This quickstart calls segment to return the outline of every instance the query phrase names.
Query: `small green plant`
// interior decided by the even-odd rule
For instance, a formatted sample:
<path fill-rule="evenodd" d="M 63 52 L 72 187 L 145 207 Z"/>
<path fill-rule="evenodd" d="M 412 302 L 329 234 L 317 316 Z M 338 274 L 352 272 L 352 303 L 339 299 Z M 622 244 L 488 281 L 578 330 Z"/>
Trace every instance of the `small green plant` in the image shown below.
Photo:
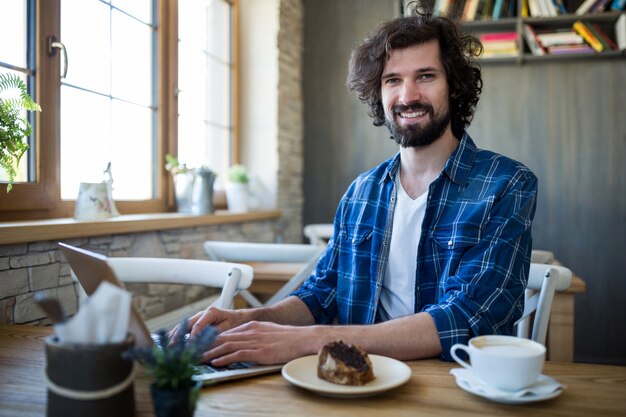
<path fill-rule="evenodd" d="M 213 343 L 218 333 L 214 326 L 207 326 L 194 338 L 187 337 L 190 330 L 188 319 L 183 319 L 180 324 L 174 336 L 170 339 L 167 332 L 163 329 L 159 333 L 158 343 L 150 347 L 130 349 L 124 352 L 123 358 L 140 361 L 155 378 L 155 383 L 158 388 L 176 390 L 191 388 L 196 384 L 191 377 L 197 373 L 197 366 L 200 362 L 203 354 Z"/>
<path fill-rule="evenodd" d="M 180 163 L 176 156 L 169 153 L 165 155 L 166 162 L 165 169 L 170 172 L 174 175 L 181 173 L 185 173 L 191 170 L 185 166 L 187 165 Z"/>
<path fill-rule="evenodd" d="M 11 73 L 2 73 L 0 76 L 0 93 L 7 90 L 18 89 L 19 97 L 0 98 L 0 165 L 6 172 L 9 178 L 7 189 L 7 193 L 12 189 L 13 183 L 17 174 L 16 170 L 21 158 L 29 148 L 28 144 L 23 140 L 32 133 L 32 126 L 26 117 L 22 113 L 24 110 L 29 111 L 41 111 L 40 107 L 29 95 L 25 84 L 19 76 Z"/>
<path fill-rule="evenodd" d="M 230 167 L 228 173 L 228 177 L 229 181 L 236 183 L 240 183 L 247 184 L 249 180 L 248 172 L 245 166 L 239 164 L 235 164 Z"/>

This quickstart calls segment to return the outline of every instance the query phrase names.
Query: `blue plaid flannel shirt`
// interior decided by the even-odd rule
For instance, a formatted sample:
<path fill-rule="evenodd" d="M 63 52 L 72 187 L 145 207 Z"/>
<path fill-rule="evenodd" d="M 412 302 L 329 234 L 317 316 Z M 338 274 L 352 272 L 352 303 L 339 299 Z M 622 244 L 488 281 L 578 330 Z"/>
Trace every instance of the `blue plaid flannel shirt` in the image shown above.
<path fill-rule="evenodd" d="M 415 300 L 415 312 L 427 312 L 433 317 L 443 349 L 442 359 L 451 360 L 449 352 L 453 343 L 467 343 L 469 338 L 483 334 L 512 334 L 514 323 L 523 312 L 523 295 L 529 270 L 531 247 L 531 225 L 536 208 L 537 180 L 533 173 L 522 164 L 492 152 L 478 149 L 466 132 L 437 179 L 430 185 L 426 211 L 421 231 L 416 231 L 415 238 L 420 240 L 417 258 Z M 387 264 L 396 194 L 394 178 L 399 165 L 399 154 L 377 167 L 361 175 L 353 182 L 340 202 L 334 221 L 334 234 L 315 271 L 293 295 L 298 296 L 310 309 L 317 323 L 370 324 L 380 321 L 377 312 L 384 273 Z"/>

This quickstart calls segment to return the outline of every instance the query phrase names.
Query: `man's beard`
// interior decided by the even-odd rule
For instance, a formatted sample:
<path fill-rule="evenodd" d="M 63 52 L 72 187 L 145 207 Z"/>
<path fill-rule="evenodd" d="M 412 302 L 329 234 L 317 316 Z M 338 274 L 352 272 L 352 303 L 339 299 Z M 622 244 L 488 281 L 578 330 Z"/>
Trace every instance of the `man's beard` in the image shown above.
<path fill-rule="evenodd" d="M 433 107 L 429 104 L 414 103 L 408 106 L 404 105 L 397 105 L 392 108 L 393 114 L 393 119 L 385 118 L 385 124 L 388 128 L 392 138 L 401 146 L 405 148 L 410 147 L 423 147 L 429 145 L 441 137 L 451 120 L 450 112 L 447 106 L 439 116 L 434 113 Z M 419 111 L 424 109 L 431 118 L 431 121 L 422 126 L 418 124 L 413 124 L 403 127 L 396 123 L 396 117 L 400 117 L 399 114 L 406 111 Z"/>

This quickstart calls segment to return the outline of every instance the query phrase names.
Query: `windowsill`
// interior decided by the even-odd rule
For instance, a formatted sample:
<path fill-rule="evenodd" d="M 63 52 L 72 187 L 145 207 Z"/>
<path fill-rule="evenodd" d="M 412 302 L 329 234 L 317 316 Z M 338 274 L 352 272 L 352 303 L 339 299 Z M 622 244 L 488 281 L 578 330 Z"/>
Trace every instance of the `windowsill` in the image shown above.
<path fill-rule="evenodd" d="M 94 236 L 130 233 L 213 225 L 276 219 L 282 215 L 278 209 L 240 213 L 231 213 L 227 211 L 219 211 L 210 215 L 193 215 L 177 213 L 156 213 L 125 215 L 103 220 L 76 220 L 72 218 L 66 218 L 46 220 L 6 222 L 0 224 L 0 245 Z"/>

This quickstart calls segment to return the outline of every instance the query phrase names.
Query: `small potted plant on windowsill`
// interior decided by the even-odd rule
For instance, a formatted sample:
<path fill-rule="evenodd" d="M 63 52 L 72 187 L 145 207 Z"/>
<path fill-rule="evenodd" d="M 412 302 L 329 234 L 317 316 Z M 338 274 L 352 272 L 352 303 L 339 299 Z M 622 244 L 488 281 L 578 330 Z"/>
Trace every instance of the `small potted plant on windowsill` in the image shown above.
<path fill-rule="evenodd" d="M 200 386 L 192 377 L 197 373 L 197 366 L 200 362 L 203 354 L 213 343 L 217 335 L 217 329 L 212 326 L 207 326 L 194 338 L 187 337 L 190 330 L 188 320 L 184 319 L 179 325 L 175 335 L 170 339 L 165 330 L 160 331 L 158 341 L 154 346 L 142 348 L 134 348 L 124 352 L 123 357 L 140 361 L 155 378 L 155 382 L 151 384 L 151 391 L 156 417 L 189 417 L 193 416 Z"/>
<path fill-rule="evenodd" d="M 229 168 L 225 188 L 228 210 L 234 213 L 246 212 L 249 208 L 249 175 L 245 166 L 236 163 Z"/>
<path fill-rule="evenodd" d="M 17 169 L 20 159 L 29 148 L 28 144 L 23 140 L 32 133 L 32 127 L 27 118 L 23 115 L 22 111 L 41 111 L 40 106 L 29 96 L 26 86 L 21 78 L 14 74 L 8 73 L 0 74 L 0 94 L 4 91 L 14 89 L 18 91 L 19 97 L 0 98 L 0 167 L 4 169 L 8 177 L 7 193 L 11 190 L 14 181 L 17 174 Z"/>

